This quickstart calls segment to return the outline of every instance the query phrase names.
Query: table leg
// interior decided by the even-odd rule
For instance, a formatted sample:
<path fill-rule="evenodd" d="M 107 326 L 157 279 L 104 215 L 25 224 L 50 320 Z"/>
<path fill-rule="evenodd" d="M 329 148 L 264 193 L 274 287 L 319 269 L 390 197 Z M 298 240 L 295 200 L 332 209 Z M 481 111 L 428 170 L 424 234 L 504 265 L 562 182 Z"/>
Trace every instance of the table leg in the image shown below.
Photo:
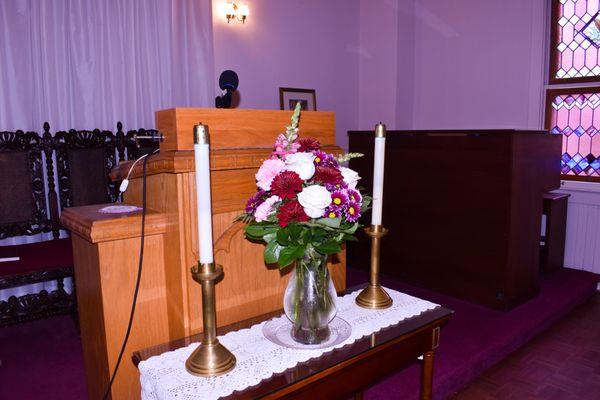
<path fill-rule="evenodd" d="M 432 400 L 432 389 L 433 373 L 434 351 L 427 351 L 423 356 L 422 368 L 421 375 L 421 387 L 420 400 Z"/>

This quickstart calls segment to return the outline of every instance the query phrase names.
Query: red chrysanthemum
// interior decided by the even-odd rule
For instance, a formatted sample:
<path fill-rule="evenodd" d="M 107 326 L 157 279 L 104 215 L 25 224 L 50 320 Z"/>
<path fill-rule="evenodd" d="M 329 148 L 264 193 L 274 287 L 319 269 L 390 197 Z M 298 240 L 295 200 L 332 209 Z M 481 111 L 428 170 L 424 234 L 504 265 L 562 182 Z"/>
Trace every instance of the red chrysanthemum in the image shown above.
<path fill-rule="evenodd" d="M 300 138 L 296 141 L 300 146 L 298 150 L 300 152 L 304 152 L 315 151 L 320 149 L 320 145 L 319 141 L 314 138 Z"/>
<path fill-rule="evenodd" d="M 343 183 L 343 177 L 339 169 L 333 167 L 327 166 L 317 166 L 312 180 L 326 184 L 337 185 Z"/>
<path fill-rule="evenodd" d="M 301 192 L 302 188 L 303 181 L 297 173 L 292 171 L 284 171 L 277 175 L 273 180 L 271 186 L 271 192 L 276 195 L 283 199 L 291 199 L 295 198 L 297 192 Z"/>
<path fill-rule="evenodd" d="M 297 200 L 293 200 L 284 203 L 280 206 L 278 214 L 279 225 L 282 227 L 286 227 L 290 222 L 300 222 L 307 221 L 311 218 L 305 213 L 303 208 Z"/>

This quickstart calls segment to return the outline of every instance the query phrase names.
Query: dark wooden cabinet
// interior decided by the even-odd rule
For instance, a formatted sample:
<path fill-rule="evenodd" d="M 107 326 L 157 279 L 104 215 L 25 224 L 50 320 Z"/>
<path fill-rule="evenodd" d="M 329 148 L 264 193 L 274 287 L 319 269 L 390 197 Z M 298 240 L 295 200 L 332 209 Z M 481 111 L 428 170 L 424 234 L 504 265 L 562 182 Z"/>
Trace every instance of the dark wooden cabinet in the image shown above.
<path fill-rule="evenodd" d="M 384 189 L 383 225 L 391 231 L 382 241 L 382 272 L 429 288 L 498 309 L 509 309 L 534 296 L 538 289 L 539 254 L 543 193 L 559 187 L 561 138 L 542 131 L 388 131 L 386 143 L 386 166 Z M 352 160 L 350 167 L 358 171 L 367 193 L 372 190 L 373 132 L 351 131 L 349 135 L 350 151 L 364 153 L 365 157 Z M 361 233 L 360 242 L 348 242 L 348 265 L 369 269 L 369 240 Z M 368 214 L 363 221 L 370 221 Z"/>

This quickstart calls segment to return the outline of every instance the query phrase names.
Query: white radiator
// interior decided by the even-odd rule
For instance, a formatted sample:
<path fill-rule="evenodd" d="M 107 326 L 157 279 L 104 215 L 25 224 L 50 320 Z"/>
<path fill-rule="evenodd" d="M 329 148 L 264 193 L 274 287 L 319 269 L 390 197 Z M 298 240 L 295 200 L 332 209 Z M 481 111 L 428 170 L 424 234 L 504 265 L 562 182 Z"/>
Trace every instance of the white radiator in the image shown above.
<path fill-rule="evenodd" d="M 600 274 L 600 183 L 594 183 L 570 181 L 562 181 L 560 192 L 570 194 L 568 205 L 566 237 L 565 252 L 565 267 L 589 271 Z"/>

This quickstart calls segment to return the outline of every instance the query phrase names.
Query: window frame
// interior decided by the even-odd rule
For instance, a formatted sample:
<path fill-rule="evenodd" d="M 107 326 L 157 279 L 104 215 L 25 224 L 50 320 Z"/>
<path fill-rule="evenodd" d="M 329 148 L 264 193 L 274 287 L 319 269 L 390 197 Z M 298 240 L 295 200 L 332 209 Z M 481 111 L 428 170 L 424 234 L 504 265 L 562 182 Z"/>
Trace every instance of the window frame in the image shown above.
<path fill-rule="evenodd" d="M 549 48 L 548 58 L 547 56 L 548 65 L 547 72 L 548 70 L 547 84 L 545 85 L 544 124 L 544 128 L 549 131 L 552 129 L 551 123 L 552 111 L 552 102 L 557 95 L 571 94 L 600 93 L 600 76 L 581 77 L 569 78 L 556 78 L 555 76 L 559 66 L 560 57 L 560 53 L 557 48 L 559 36 L 558 25 L 559 13 L 561 4 L 559 0 L 552 0 L 551 5 Z M 561 179 L 567 181 L 579 181 L 600 183 L 600 177 L 580 175 L 561 174 Z"/>

